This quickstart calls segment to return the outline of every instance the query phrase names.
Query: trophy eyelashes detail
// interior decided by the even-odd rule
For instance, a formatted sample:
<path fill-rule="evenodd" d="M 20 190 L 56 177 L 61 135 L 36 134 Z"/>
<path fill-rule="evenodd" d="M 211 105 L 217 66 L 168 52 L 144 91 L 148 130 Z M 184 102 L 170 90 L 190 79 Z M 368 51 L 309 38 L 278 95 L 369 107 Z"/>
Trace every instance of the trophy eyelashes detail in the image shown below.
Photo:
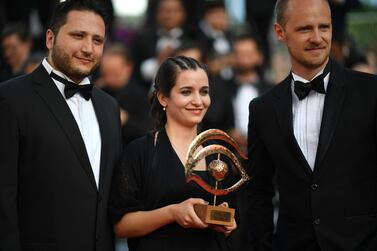
<path fill-rule="evenodd" d="M 203 147 L 199 152 L 195 153 L 199 146 L 201 146 L 206 140 L 221 140 L 232 146 L 242 158 L 247 159 L 236 142 L 231 137 L 221 130 L 215 129 L 210 129 L 201 133 L 194 139 L 189 148 L 186 159 L 185 168 L 185 173 L 187 182 L 194 181 L 201 187 L 208 192 L 214 195 L 214 202 L 213 206 L 207 205 L 195 205 L 195 210 L 197 214 L 205 223 L 222 225 L 226 226 L 231 225 L 234 217 L 234 209 L 221 207 L 216 206 L 216 196 L 225 195 L 236 190 L 244 183 L 250 179 L 236 155 L 227 148 L 221 145 L 214 144 Z M 202 178 L 194 173 L 193 169 L 200 160 L 211 154 L 218 154 L 218 157 L 209 164 L 207 169 L 211 176 L 215 181 L 215 188 L 205 182 Z M 222 189 L 218 189 L 218 183 L 225 179 L 229 172 L 228 164 L 221 160 L 220 159 L 220 153 L 226 156 L 230 159 L 241 176 L 240 180 L 230 187 Z"/>

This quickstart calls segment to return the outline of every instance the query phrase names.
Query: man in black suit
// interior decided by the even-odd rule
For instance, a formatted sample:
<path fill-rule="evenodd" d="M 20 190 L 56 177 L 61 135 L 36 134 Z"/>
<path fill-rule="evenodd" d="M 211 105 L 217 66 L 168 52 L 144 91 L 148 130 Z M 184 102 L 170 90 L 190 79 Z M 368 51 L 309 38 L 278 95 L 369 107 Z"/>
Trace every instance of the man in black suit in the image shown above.
<path fill-rule="evenodd" d="M 46 45 L 49 51 L 48 58 L 33 72 L 1 84 L 0 91 L 0 250 L 13 251 L 27 250 L 50 251 L 57 250 L 82 251 L 86 250 L 109 251 L 113 250 L 113 238 L 112 227 L 108 220 L 107 213 L 108 196 L 113 168 L 117 164 L 121 149 L 119 111 L 115 100 L 91 85 L 88 77 L 98 65 L 102 54 L 106 31 L 106 14 L 97 2 L 88 0 L 68 0 L 57 5 L 51 24 L 46 33 Z"/>
<path fill-rule="evenodd" d="M 131 141 L 144 135 L 152 129 L 152 122 L 149 116 L 150 105 L 148 93 L 131 75 L 133 70 L 133 64 L 127 49 L 120 45 L 113 45 L 105 49 L 102 59 L 100 69 L 100 77 L 98 80 L 98 85 L 106 92 L 115 98 L 118 102 L 121 112 L 121 120 L 122 142 L 123 147 L 127 146 Z"/>
<path fill-rule="evenodd" d="M 292 73 L 272 90 L 251 102 L 248 133 L 250 172 L 253 178 L 248 186 L 248 204 L 249 243 L 256 250 L 332 250 L 377 250 L 377 80 L 376 76 L 360 73 L 342 68 L 329 58 L 332 30 L 330 9 L 327 0 L 279 0 L 276 5 L 277 21 L 274 27 L 278 39 L 288 47 L 292 66 Z M 271 204 L 275 183 L 279 194 L 280 204 L 276 231 L 273 224 L 273 208 Z"/>
<path fill-rule="evenodd" d="M 131 55 L 134 65 L 134 76 L 147 91 L 150 91 L 151 84 L 156 73 L 159 65 L 162 61 L 173 54 L 175 49 L 176 49 L 181 45 L 183 41 L 189 39 L 189 34 L 185 31 L 184 26 L 186 18 L 186 10 L 182 0 L 159 0 L 157 5 L 154 25 L 146 26 L 145 29 L 140 30 L 131 44 Z"/>
<path fill-rule="evenodd" d="M 271 55 L 270 50 L 270 42 L 268 36 L 270 30 L 273 13 L 274 5 L 275 7 L 276 0 L 246 0 L 245 3 L 246 14 L 246 18 L 250 27 L 250 32 L 259 36 L 260 43 L 264 58 L 263 66 L 270 66 L 270 59 Z"/>

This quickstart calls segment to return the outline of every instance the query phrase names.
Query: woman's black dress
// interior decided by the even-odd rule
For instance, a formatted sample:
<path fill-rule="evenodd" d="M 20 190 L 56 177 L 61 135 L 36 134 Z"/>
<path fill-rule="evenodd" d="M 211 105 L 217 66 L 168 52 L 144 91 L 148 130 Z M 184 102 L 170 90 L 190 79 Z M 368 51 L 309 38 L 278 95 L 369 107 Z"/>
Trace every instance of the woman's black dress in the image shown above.
<path fill-rule="evenodd" d="M 165 130 L 159 132 L 157 137 L 151 134 L 131 142 L 126 149 L 122 166 L 114 175 L 110 206 L 110 215 L 114 223 L 119 221 L 125 213 L 139 211 L 146 211 L 160 208 L 168 205 L 182 202 L 189 198 L 201 198 L 211 203 L 213 202 L 213 196 L 205 191 L 194 182 L 187 183 L 185 179 L 184 167 L 174 150 L 165 131 Z M 211 229 L 195 229 L 191 228 L 187 229 L 183 228 L 177 223 L 171 223 L 143 237 L 129 239 L 129 247 L 131 251 L 175 251 L 179 250 L 186 251 L 194 251 L 204 250 L 209 251 L 228 250 L 228 245 L 223 233 L 218 233 Z M 234 206 L 232 195 L 218 197 L 217 203 L 225 201 Z M 209 178 L 209 174 L 205 171 L 197 171 L 197 173 L 210 184 L 214 184 L 213 180 Z M 216 156 L 210 156 L 206 158 L 207 164 L 210 160 Z"/>

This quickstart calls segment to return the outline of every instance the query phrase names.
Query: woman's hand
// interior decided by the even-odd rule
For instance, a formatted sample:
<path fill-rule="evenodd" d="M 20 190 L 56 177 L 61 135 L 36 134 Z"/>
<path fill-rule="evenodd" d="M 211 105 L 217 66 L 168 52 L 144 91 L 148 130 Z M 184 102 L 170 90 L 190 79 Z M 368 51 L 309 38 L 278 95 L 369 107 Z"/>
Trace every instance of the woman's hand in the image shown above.
<path fill-rule="evenodd" d="M 184 228 L 204 228 L 208 227 L 208 225 L 202 222 L 196 214 L 194 210 L 194 205 L 197 204 L 201 204 L 205 205 L 209 204 L 202 199 L 196 198 L 190 198 L 178 204 L 176 204 L 172 205 L 171 210 L 173 216 L 175 221 L 181 226 Z"/>
<path fill-rule="evenodd" d="M 128 238 L 145 236 L 162 227 L 172 223 L 176 222 L 185 228 L 205 228 L 209 226 L 203 223 L 196 214 L 194 210 L 194 204 L 208 204 L 204 200 L 196 198 L 192 198 L 177 204 L 173 204 L 152 210 L 148 211 L 139 211 L 126 213 L 119 222 L 115 224 L 114 229 L 116 235 L 121 238 L 128 237 Z"/>
<path fill-rule="evenodd" d="M 237 224 L 234 218 L 233 219 L 233 224 L 230 226 L 212 225 L 208 226 L 211 228 L 215 230 L 216 231 L 224 233 L 225 236 L 229 236 L 233 230 L 234 231 L 237 227 Z M 225 207 L 229 207 L 229 206 L 227 202 L 224 202 L 218 206 Z"/>

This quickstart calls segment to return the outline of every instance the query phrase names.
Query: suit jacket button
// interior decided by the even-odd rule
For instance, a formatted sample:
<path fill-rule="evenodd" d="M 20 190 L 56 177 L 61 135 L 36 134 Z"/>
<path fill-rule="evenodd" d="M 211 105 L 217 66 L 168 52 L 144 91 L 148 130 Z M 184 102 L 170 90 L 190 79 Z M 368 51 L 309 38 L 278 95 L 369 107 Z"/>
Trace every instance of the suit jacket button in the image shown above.
<path fill-rule="evenodd" d="M 103 199 L 102 196 L 99 195 L 98 198 L 98 203 L 101 203 Z"/>
<path fill-rule="evenodd" d="M 98 242 L 100 239 L 100 234 L 96 234 L 96 241 Z"/>
<path fill-rule="evenodd" d="M 311 189 L 314 191 L 318 189 L 319 185 L 315 183 L 311 185 Z"/>
<path fill-rule="evenodd" d="M 321 219 L 317 218 L 312 222 L 316 225 L 320 225 L 320 220 Z"/>

